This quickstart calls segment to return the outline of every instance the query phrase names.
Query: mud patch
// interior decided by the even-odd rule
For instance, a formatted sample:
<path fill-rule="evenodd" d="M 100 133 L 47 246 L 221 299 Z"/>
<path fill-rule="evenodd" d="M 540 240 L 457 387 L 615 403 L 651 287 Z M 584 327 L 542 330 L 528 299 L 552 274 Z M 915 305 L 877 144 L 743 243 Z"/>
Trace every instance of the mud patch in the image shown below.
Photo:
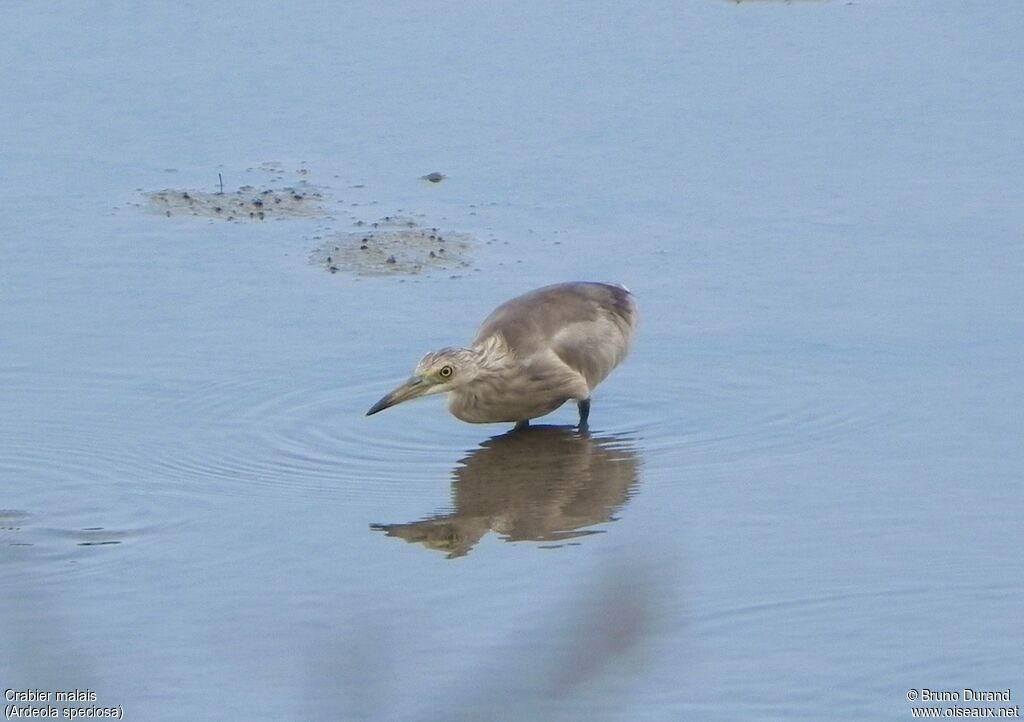
<path fill-rule="evenodd" d="M 356 223 L 358 230 L 351 232 L 339 232 L 325 238 L 323 244 L 311 253 L 310 261 L 331 273 L 344 272 L 362 276 L 399 275 L 413 275 L 434 271 L 462 271 L 470 267 L 470 254 L 477 244 L 472 237 L 464 234 L 423 227 L 409 217 L 390 216 L 373 223 Z"/>
<path fill-rule="evenodd" d="M 230 221 L 259 221 L 282 218 L 317 217 L 325 214 L 322 195 L 316 188 L 301 182 L 295 186 L 259 189 L 250 185 L 243 186 L 234 191 L 212 193 L 193 190 L 162 190 L 144 194 L 147 200 L 149 209 L 166 216 L 189 216 L 219 219 Z"/>
<path fill-rule="evenodd" d="M 323 219 L 324 224 L 314 229 L 313 242 L 319 245 L 309 252 L 309 262 L 331 273 L 342 272 L 357 276 L 409 276 L 432 272 L 446 272 L 454 278 L 471 267 L 470 256 L 478 244 L 473 236 L 428 226 L 433 220 L 415 211 L 398 209 L 396 213 L 370 222 L 359 216 L 367 207 L 380 205 L 377 199 L 369 197 L 364 183 L 352 183 L 336 174 L 331 181 L 318 178 L 304 162 L 297 165 L 271 161 L 245 168 L 249 182 L 230 192 L 224 184 L 227 174 L 216 173 L 213 187 L 174 188 L 152 191 L 137 190 L 143 200 L 127 204 L 163 217 L 185 216 L 215 221 L 245 222 L 292 219 Z M 436 183 L 446 178 L 440 171 L 421 176 L 426 181 Z M 334 194 L 339 183 L 345 183 L 347 199 L 338 198 Z M 351 225 L 339 231 L 340 217 L 347 216 Z"/>

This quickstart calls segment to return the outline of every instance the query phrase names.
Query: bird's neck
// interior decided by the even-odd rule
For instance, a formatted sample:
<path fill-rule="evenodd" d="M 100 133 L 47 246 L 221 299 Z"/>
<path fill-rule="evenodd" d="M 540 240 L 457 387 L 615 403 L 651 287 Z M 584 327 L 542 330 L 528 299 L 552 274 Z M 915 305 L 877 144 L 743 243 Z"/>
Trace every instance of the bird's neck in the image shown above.
<path fill-rule="evenodd" d="M 511 352 L 504 340 L 498 335 L 491 335 L 474 344 L 468 351 L 473 354 L 475 363 L 474 365 L 477 370 L 476 379 L 487 378 L 501 375 L 509 370 L 513 365 L 508 363 Z"/>
<path fill-rule="evenodd" d="M 458 386 L 452 389 L 449 399 L 449 409 L 457 418 L 474 423 L 483 423 L 521 420 L 521 415 L 508 409 L 508 395 L 517 396 L 518 386 L 514 375 L 518 367 L 511 359 L 511 351 L 500 336 L 491 336 L 475 343 L 463 351 L 473 359 L 466 366 L 473 372 L 464 376 Z"/>

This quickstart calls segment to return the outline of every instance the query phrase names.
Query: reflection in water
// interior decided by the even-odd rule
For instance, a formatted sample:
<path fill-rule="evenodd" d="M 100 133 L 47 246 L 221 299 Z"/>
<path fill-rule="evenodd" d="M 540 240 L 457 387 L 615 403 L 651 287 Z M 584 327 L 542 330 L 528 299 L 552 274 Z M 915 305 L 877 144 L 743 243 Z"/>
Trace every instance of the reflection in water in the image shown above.
<path fill-rule="evenodd" d="M 447 553 L 449 559 L 466 555 L 486 532 L 492 529 L 509 541 L 559 541 L 599 532 L 586 527 L 613 520 L 613 513 L 625 503 L 638 479 L 638 456 L 625 439 L 611 436 L 596 437 L 577 431 L 574 427 L 536 426 L 491 438 L 459 462 L 453 473 L 452 496 L 454 509 L 449 513 L 406 524 L 372 524 L 371 528 Z"/>

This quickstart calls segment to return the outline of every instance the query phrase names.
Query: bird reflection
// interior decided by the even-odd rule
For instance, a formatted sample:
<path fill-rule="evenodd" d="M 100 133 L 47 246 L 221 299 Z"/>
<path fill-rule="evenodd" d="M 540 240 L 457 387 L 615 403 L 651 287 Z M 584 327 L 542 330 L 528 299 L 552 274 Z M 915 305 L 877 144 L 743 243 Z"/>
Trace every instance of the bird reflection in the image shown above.
<path fill-rule="evenodd" d="M 573 427 L 537 426 L 508 432 L 485 441 L 460 462 L 453 472 L 452 493 L 453 511 L 419 521 L 401 524 L 373 524 L 370 528 L 447 553 L 448 559 L 463 556 L 491 529 L 508 541 L 560 542 L 600 531 L 587 528 L 615 519 L 614 512 L 626 503 L 638 479 L 639 458 L 626 439 L 612 436 L 592 436 Z"/>

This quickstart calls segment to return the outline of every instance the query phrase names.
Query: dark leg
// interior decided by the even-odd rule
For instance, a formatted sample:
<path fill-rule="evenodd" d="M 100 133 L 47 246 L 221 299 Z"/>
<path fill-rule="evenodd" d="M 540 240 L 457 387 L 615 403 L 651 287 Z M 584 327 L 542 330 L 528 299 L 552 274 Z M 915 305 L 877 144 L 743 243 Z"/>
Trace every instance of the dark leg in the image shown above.
<path fill-rule="evenodd" d="M 589 398 L 578 401 L 579 419 L 579 428 L 584 429 L 588 428 L 588 421 L 591 403 Z"/>
<path fill-rule="evenodd" d="M 514 427 L 514 430 L 521 430 L 529 427 L 529 419 L 525 419 L 517 422 Z"/>

